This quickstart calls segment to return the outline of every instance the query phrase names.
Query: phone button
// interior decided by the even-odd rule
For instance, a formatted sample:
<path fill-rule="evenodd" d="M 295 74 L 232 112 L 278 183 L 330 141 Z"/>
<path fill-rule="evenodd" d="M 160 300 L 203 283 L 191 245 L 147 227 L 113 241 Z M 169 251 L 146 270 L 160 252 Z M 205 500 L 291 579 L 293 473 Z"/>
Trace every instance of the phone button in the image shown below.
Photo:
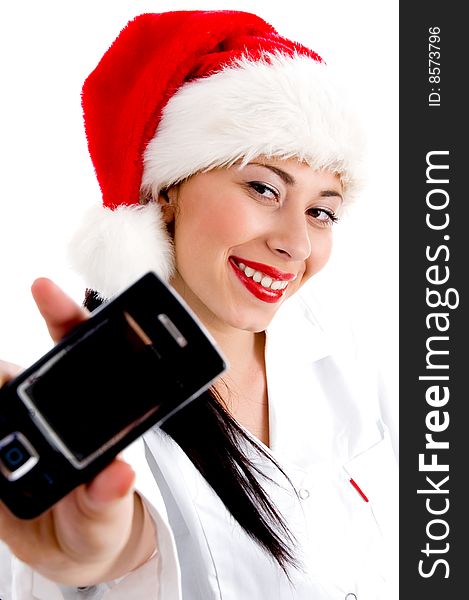
<path fill-rule="evenodd" d="M 21 432 L 14 432 L 0 440 L 0 472 L 10 481 L 15 481 L 22 477 L 32 469 L 37 464 L 39 457 L 33 446 Z"/>

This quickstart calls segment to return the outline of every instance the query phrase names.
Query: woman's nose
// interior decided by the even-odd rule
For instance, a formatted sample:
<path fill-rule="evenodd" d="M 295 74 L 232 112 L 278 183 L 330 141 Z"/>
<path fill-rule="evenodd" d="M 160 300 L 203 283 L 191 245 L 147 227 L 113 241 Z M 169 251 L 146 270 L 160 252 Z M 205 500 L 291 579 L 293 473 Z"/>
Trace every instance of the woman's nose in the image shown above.
<path fill-rule="evenodd" d="M 286 254 L 293 260 L 305 260 L 311 255 L 311 241 L 308 226 L 307 219 L 304 213 L 299 211 L 290 211 L 282 214 L 278 213 L 276 222 L 269 236 L 268 241 L 269 248 L 276 253 Z"/>

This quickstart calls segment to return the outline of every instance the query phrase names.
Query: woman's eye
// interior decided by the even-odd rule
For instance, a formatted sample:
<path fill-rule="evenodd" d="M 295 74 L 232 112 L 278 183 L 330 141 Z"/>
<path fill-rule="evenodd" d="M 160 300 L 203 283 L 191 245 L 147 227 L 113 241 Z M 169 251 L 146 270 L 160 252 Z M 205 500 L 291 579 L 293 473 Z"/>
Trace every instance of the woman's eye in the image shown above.
<path fill-rule="evenodd" d="M 261 182 L 253 181 L 248 183 L 249 188 L 253 190 L 259 195 L 266 199 L 277 200 L 279 196 L 279 192 L 273 187 Z"/>
<path fill-rule="evenodd" d="M 333 211 L 327 209 L 321 208 L 311 208 L 308 212 L 314 219 L 322 225 L 326 226 L 330 226 L 337 222 L 338 218 Z"/>

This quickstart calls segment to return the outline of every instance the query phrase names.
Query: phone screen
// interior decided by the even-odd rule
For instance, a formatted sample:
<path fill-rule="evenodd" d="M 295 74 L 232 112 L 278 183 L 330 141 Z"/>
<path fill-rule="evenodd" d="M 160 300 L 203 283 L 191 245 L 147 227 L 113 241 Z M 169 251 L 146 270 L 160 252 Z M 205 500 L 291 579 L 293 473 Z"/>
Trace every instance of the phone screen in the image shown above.
<path fill-rule="evenodd" d="M 162 360 L 151 340 L 129 313 L 124 312 L 113 316 L 97 325 L 95 329 L 87 333 L 75 344 L 65 349 L 26 380 L 19 390 L 20 396 L 28 407 L 32 416 L 49 439 L 79 467 L 84 466 L 109 445 L 110 440 L 118 439 L 145 417 L 158 411 L 161 405 L 158 375 L 162 368 Z"/>

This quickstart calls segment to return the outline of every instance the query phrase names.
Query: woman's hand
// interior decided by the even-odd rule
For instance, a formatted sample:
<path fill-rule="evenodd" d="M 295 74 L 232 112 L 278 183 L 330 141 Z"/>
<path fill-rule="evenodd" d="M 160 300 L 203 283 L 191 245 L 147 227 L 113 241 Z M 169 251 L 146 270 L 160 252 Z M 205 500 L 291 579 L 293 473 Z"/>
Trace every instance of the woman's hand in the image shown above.
<path fill-rule="evenodd" d="M 133 490 L 134 473 L 130 466 L 120 459 L 116 459 L 89 483 L 78 487 L 41 516 L 31 520 L 17 519 L 0 501 L 0 537 L 17 557 L 51 580 L 71 585 L 86 586 L 117 578 L 141 565 L 154 553 L 156 547 L 154 527 L 140 498 Z M 79 306 L 48 279 L 37 279 L 32 286 L 32 293 L 53 340 L 57 342 L 76 325 L 88 317 L 87 311 Z M 0 385 L 15 375 L 20 369 L 15 365 L 0 361 Z"/>

